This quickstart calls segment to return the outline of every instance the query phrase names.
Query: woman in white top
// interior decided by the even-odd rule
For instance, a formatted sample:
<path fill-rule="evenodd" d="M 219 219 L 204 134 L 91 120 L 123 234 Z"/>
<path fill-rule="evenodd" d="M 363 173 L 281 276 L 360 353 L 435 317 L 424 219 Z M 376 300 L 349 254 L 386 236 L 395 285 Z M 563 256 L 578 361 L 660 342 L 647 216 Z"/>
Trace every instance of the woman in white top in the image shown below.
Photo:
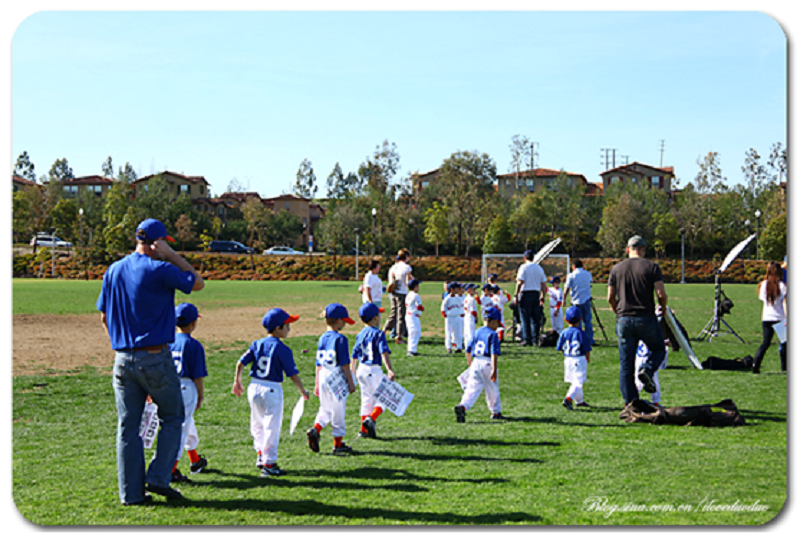
<path fill-rule="evenodd" d="M 369 266 L 369 270 L 365 276 L 362 286 L 362 302 L 367 303 L 369 302 L 374 304 L 380 308 L 382 303 L 383 291 L 382 282 L 378 274 L 381 268 L 381 263 L 377 260 L 371 260 Z"/>
<path fill-rule="evenodd" d="M 405 299 L 409 291 L 408 287 L 408 283 L 411 279 L 412 268 L 406 263 L 410 258 L 410 252 L 406 249 L 401 249 L 398 253 L 396 262 L 389 270 L 389 282 L 395 281 L 395 286 L 391 296 L 391 309 L 389 317 L 383 329 L 385 333 L 390 334 L 393 330 L 397 343 L 404 343 L 407 332 L 405 319 L 406 313 L 406 306 Z"/>
<path fill-rule="evenodd" d="M 775 332 L 773 326 L 778 323 L 786 324 L 786 304 L 787 288 L 782 280 L 782 271 L 779 263 L 770 261 L 765 278 L 758 286 L 758 297 L 763 302 L 762 319 L 762 342 L 754 357 L 753 373 L 758 374 L 765 354 L 770 345 Z M 779 351 L 782 371 L 786 372 L 786 342 L 780 344 Z"/>

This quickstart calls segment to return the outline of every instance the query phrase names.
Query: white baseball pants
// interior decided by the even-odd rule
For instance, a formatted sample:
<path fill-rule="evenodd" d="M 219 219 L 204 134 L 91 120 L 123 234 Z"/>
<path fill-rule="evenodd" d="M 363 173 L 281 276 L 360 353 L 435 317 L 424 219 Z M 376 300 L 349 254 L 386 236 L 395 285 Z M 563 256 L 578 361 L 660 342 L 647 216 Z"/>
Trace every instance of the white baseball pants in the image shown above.
<path fill-rule="evenodd" d="M 445 345 L 446 349 L 451 350 L 463 349 L 463 318 L 459 315 L 457 316 L 447 316 L 445 319 Z"/>
<path fill-rule="evenodd" d="M 356 376 L 361 393 L 361 399 L 360 416 L 369 416 L 372 412 L 375 406 L 380 406 L 383 410 L 383 405 L 375 402 L 374 393 L 385 375 L 381 366 L 359 364 L 357 369 Z"/>
<path fill-rule="evenodd" d="M 555 307 L 551 307 L 550 312 L 550 316 L 551 326 L 553 330 L 557 333 L 561 333 L 563 329 L 563 309 L 559 308 L 557 312 Z"/>
<path fill-rule="evenodd" d="M 346 406 L 348 395 L 341 401 L 337 400 L 335 395 L 326 382 L 326 378 L 332 373 L 339 373 L 339 370 L 332 370 L 322 367 L 319 373 L 319 392 L 320 406 L 316 418 L 315 423 L 324 429 L 328 424 L 332 425 L 332 437 L 342 437 L 346 436 L 345 419 Z"/>
<path fill-rule="evenodd" d="M 636 370 L 635 377 L 635 383 L 637 390 L 641 393 L 644 385 L 638 378 L 638 374 L 641 368 L 647 360 L 649 356 L 649 352 L 646 356 L 637 356 L 635 363 Z M 649 395 L 653 403 L 660 403 L 661 397 L 661 393 L 660 384 L 658 376 L 658 371 L 657 369 L 653 376 L 653 380 L 656 386 L 656 392 Z M 667 359 L 665 357 L 664 361 L 659 369 L 665 368 Z"/>
<path fill-rule="evenodd" d="M 265 464 L 272 464 L 277 462 L 278 454 L 278 447 L 280 438 L 283 415 L 283 407 L 284 403 L 283 392 L 281 383 L 260 380 L 251 378 L 247 393 L 251 409 L 250 426 L 254 450 L 261 453 L 261 458 Z"/>
<path fill-rule="evenodd" d="M 586 381 L 587 373 L 587 362 L 585 357 L 564 357 L 564 381 L 571 384 L 566 397 L 568 397 L 577 403 L 581 403 L 584 401 L 583 394 L 583 385 Z"/>
<path fill-rule="evenodd" d="M 485 391 L 485 397 L 489 410 L 493 413 L 501 413 L 501 405 L 499 387 L 499 376 L 497 382 L 491 382 L 491 362 L 488 358 L 480 357 L 473 357 L 471 365 L 469 369 L 467 385 L 462 396 L 460 405 L 464 406 L 467 410 L 471 410 L 481 393 L 481 391 Z"/>
<path fill-rule="evenodd" d="M 195 424 L 194 418 L 194 414 L 197 404 L 197 388 L 193 380 L 186 378 L 181 378 L 181 391 L 185 410 L 184 419 L 181 429 L 181 436 L 180 443 L 184 448 L 179 448 L 176 460 L 181 460 L 184 449 L 189 450 L 196 449 L 199 442 L 199 438 Z"/>
<path fill-rule="evenodd" d="M 476 326 L 475 317 L 469 314 L 464 317 L 464 349 L 468 348 L 475 334 L 476 330 Z"/>
<path fill-rule="evenodd" d="M 407 352 L 410 353 L 417 353 L 418 346 L 421 335 L 421 325 L 420 318 L 413 314 L 406 316 L 406 324 L 408 333 Z"/>

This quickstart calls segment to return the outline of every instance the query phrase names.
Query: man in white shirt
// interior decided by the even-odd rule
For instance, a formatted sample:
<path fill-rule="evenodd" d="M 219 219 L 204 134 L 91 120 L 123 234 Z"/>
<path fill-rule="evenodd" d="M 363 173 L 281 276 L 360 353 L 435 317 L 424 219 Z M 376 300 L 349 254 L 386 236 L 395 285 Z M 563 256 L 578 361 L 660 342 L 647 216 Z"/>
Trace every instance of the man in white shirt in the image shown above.
<path fill-rule="evenodd" d="M 564 293 L 563 300 L 566 301 L 568 296 L 572 294 L 571 304 L 579 308 L 582 314 L 581 318 L 582 328 L 588 336 L 593 346 L 594 343 L 592 319 L 593 315 L 591 287 L 593 280 L 591 273 L 583 269 L 583 262 L 579 259 L 575 259 L 572 263 L 573 271 L 567 276 L 564 288 Z"/>
<path fill-rule="evenodd" d="M 411 256 L 407 249 L 401 249 L 398 253 L 396 263 L 390 268 L 389 281 L 395 281 L 395 286 L 391 296 L 391 310 L 389 318 L 384 326 L 383 331 L 388 334 L 394 332 L 397 343 L 402 343 L 407 330 L 405 321 L 406 311 L 406 297 L 409 292 L 408 283 L 412 278 L 412 268 L 407 263 Z"/>
<path fill-rule="evenodd" d="M 529 250 L 524 253 L 525 263 L 519 267 L 516 279 L 515 299 L 519 309 L 521 324 L 522 345 L 531 346 L 538 341 L 540 331 L 542 324 L 542 309 L 547 291 L 547 278 L 543 269 L 540 265 L 533 263 L 534 252 Z"/>
<path fill-rule="evenodd" d="M 382 282 L 378 274 L 381 268 L 381 263 L 377 260 L 372 260 L 369 265 L 369 270 L 365 276 L 362 286 L 362 303 L 372 303 L 380 308 L 381 306 L 383 294 L 383 289 Z"/>

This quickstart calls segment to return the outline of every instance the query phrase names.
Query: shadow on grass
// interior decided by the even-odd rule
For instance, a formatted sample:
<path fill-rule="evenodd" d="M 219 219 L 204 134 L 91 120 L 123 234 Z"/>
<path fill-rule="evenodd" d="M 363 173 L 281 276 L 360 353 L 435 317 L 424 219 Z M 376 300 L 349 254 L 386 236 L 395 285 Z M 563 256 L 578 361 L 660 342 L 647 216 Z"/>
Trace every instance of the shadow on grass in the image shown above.
<path fill-rule="evenodd" d="M 787 422 L 785 413 L 780 413 L 761 411 L 739 410 L 740 414 L 745 417 L 748 425 L 752 425 L 753 420 L 759 420 L 783 423 Z"/>
<path fill-rule="evenodd" d="M 561 446 L 560 442 L 535 442 L 505 441 L 482 439 L 471 439 L 451 437 L 404 437 L 378 438 L 374 440 L 379 441 L 393 442 L 402 441 L 427 441 L 438 446 L 501 446 L 522 447 L 555 446 Z"/>
<path fill-rule="evenodd" d="M 405 470 L 369 467 L 365 467 L 356 469 L 343 471 L 323 470 L 302 470 L 291 473 L 302 476 L 326 478 L 378 480 L 386 480 L 407 479 L 416 481 L 433 482 L 472 483 L 478 484 L 491 483 L 505 483 L 510 480 L 503 478 L 466 478 L 422 476 Z M 364 488 L 362 484 L 359 488 Z"/>
<path fill-rule="evenodd" d="M 538 523 L 543 521 L 542 516 L 519 512 L 508 512 L 488 514 L 465 515 L 443 512 L 406 511 L 381 508 L 337 506 L 312 500 L 255 500 L 249 499 L 224 501 L 220 500 L 191 500 L 166 502 L 166 507 L 190 507 L 216 509 L 232 511 L 261 511 L 298 516 L 307 516 L 322 517 L 326 523 L 334 523 L 335 518 L 358 519 L 368 522 L 375 520 L 417 523 L 495 525 L 509 522 L 530 523 Z"/>
<path fill-rule="evenodd" d="M 616 428 L 625 427 L 625 424 L 597 424 L 578 422 L 571 422 L 549 417 L 543 418 L 521 417 L 507 417 L 507 420 L 511 421 L 527 423 L 537 423 L 554 424 L 567 426 L 590 427 L 609 427 Z"/>
<path fill-rule="evenodd" d="M 461 461 L 492 462 L 532 463 L 542 463 L 545 461 L 530 458 L 522 459 L 498 458 L 470 455 L 437 455 L 405 452 L 373 451 L 367 452 L 359 452 L 360 455 L 371 456 L 379 456 L 403 459 L 409 459 L 422 462 L 437 461 Z"/>
<path fill-rule="evenodd" d="M 342 481 L 344 473 L 329 471 L 303 471 L 291 471 L 288 476 L 280 477 L 265 478 L 252 474 L 239 474 L 233 473 L 223 474 L 231 479 L 204 482 L 200 482 L 195 479 L 191 483 L 181 484 L 180 488 L 184 491 L 191 488 L 212 487 L 216 489 L 228 489 L 245 490 L 267 486 L 275 488 L 292 489 L 306 489 L 348 491 L 362 491 L 366 489 L 385 490 L 410 493 L 428 492 L 430 490 L 417 485 L 405 483 L 395 483 L 387 485 L 372 485 L 367 487 L 362 483 L 351 481 Z M 305 479 L 301 480 L 295 479 L 291 476 L 316 477 L 320 475 L 319 479 L 311 480 Z"/>

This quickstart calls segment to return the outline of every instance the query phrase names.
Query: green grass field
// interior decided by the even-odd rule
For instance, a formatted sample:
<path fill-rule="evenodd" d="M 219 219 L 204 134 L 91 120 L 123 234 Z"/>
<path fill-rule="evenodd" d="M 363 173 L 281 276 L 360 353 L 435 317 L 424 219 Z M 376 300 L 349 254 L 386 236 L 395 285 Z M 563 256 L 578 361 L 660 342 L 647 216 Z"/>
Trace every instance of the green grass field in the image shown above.
<path fill-rule="evenodd" d="M 178 504 L 156 497 L 154 507 L 121 508 L 117 496 L 115 444 L 116 411 L 108 368 L 79 370 L 58 375 L 13 378 L 13 497 L 21 514 L 40 525 L 295 525 L 539 524 L 546 525 L 747 525 L 766 523 L 778 514 L 787 497 L 786 374 L 780 374 L 776 344 L 768 352 L 762 374 L 695 370 L 681 352 L 669 355 L 669 368 L 660 374 L 665 406 L 713 403 L 731 397 L 749 423 L 739 428 L 699 428 L 626 424 L 617 418 L 622 405 L 618 387 L 618 359 L 613 317 L 605 304 L 603 284 L 593 288 L 609 343 L 596 326 L 600 346 L 593 351 L 585 392 L 592 409 L 567 412 L 560 403 L 569 385 L 563 382 L 563 358 L 552 349 L 520 348 L 504 343 L 499 382 L 506 421 L 491 421 L 483 399 L 467 414 L 467 424 L 456 424 L 452 409 L 462 394 L 455 377 L 467 367 L 464 355 L 447 356 L 440 337 L 423 337 L 420 357 L 406 357 L 404 347 L 393 352 L 397 380 L 416 396 L 405 416 L 398 418 L 387 412 L 378 420 L 378 440 L 357 439 L 359 393 L 348 401 L 348 442 L 356 451 L 351 457 L 331 456 L 330 428 L 323 430 L 322 453 L 314 454 L 306 447 L 305 430 L 312 424 L 319 402 L 312 396 L 295 436 L 288 436 L 289 416 L 298 395 L 289 381 L 285 385 L 285 415 L 279 464 L 290 473 L 282 478 L 262 479 L 254 466 L 247 400 L 230 394 L 235 362 L 248 343 L 206 345 L 209 373 L 205 403 L 196 416 L 201 441 L 199 451 L 209 459 L 209 469 L 180 487 L 189 500 Z M 212 282 L 190 299 L 202 309 L 284 303 L 344 303 L 354 313 L 359 301 L 355 283 Z M 14 280 L 13 314 L 93 314 L 100 282 Z M 693 345 L 701 361 L 710 355 L 732 358 L 754 353 L 760 341 L 760 306 L 753 286 L 726 285 L 725 292 L 736 304 L 728 321 L 746 341 L 744 345 L 729 336 Z M 670 304 L 693 338 L 713 313 L 713 285 L 668 285 Z M 304 383 L 313 387 L 315 336 L 289 338 Z M 443 331 L 438 307 L 442 284 L 422 284 L 422 298 L 426 308 L 423 327 Z M 352 342 L 361 326 L 357 325 L 344 330 Z M 188 472 L 185 455 L 180 468 Z M 202 340 L 202 322 L 196 336 Z"/>

